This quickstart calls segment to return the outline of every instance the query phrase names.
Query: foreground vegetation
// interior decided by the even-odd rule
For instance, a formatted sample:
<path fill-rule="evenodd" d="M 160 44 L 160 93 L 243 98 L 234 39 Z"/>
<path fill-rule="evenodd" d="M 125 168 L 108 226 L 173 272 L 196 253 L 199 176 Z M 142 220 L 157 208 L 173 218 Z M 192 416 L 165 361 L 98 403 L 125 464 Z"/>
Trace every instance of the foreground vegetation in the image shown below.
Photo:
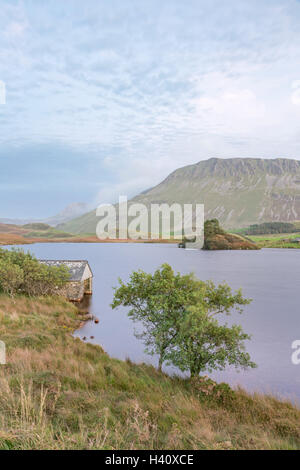
<path fill-rule="evenodd" d="M 7 365 L 0 366 L 0 449 L 11 449 L 185 449 L 300 449 L 300 410 L 286 402 L 281 402 L 269 396 L 250 395 L 241 390 L 233 392 L 225 384 L 217 386 L 206 378 L 189 380 L 170 377 L 145 364 L 139 365 L 112 359 L 98 346 L 85 343 L 72 337 L 71 333 L 79 326 L 81 320 L 75 307 L 61 299 L 48 297 L 34 299 L 22 296 L 12 299 L 2 294 L 0 298 L 0 339 L 6 342 L 7 350 Z"/>
<path fill-rule="evenodd" d="M 70 277 L 67 269 L 62 266 L 58 267 L 41 264 L 32 254 L 16 249 L 10 250 L 0 249 L 0 291 L 11 296 L 21 293 L 28 295 L 49 295 L 56 294 L 58 290 L 64 286 Z"/>

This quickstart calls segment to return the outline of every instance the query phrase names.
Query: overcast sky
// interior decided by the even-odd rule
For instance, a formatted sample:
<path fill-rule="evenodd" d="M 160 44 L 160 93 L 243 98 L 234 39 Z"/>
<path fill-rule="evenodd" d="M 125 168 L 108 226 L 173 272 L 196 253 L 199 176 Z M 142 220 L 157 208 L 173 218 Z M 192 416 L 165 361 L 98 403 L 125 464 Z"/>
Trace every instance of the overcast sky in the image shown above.
<path fill-rule="evenodd" d="M 6 86 L 6 104 L 0 104 L 0 217 L 44 217 L 54 214 L 70 202 L 83 201 L 95 206 L 99 202 L 114 202 L 119 194 L 133 195 L 158 183 L 175 168 L 214 156 L 226 158 L 239 156 L 300 158 L 300 2 L 293 0 L 108 0 L 76 0 L 18 1 L 0 0 L 0 79 Z"/>

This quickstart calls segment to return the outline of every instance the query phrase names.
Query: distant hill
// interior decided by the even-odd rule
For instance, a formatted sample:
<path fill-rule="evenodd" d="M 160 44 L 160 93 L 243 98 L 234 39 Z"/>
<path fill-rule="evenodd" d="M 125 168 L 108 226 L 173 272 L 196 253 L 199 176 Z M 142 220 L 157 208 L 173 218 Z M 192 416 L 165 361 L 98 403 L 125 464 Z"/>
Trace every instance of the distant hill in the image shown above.
<path fill-rule="evenodd" d="M 26 243 L 26 239 L 40 238 L 43 239 L 69 238 L 73 236 L 68 233 L 60 231 L 53 227 L 47 224 L 39 223 L 34 223 L 26 224 L 22 226 L 14 224 L 6 224 L 0 223 L 0 244 L 16 240 L 22 243 Z"/>
<path fill-rule="evenodd" d="M 0 223 L 0 233 L 2 233 L 13 234 L 22 236 L 27 234 L 29 230 L 21 226 L 20 226 L 13 224 L 6 224 Z"/>
<path fill-rule="evenodd" d="M 275 221 L 290 222 L 300 219 L 300 161 L 282 158 L 272 159 L 246 158 L 233 158 L 225 159 L 212 158 L 204 161 L 178 169 L 169 175 L 166 179 L 156 186 L 143 192 L 130 201 L 139 202 L 148 205 L 152 203 L 204 203 L 206 219 L 217 218 L 225 228 L 233 228 L 246 227 L 252 224 Z M 94 210 L 62 225 L 59 228 L 72 233 L 95 233 L 97 219 Z"/>
<path fill-rule="evenodd" d="M 81 215 L 87 212 L 88 208 L 88 204 L 77 202 L 76 203 L 72 203 L 67 206 L 60 212 L 54 216 L 43 219 L 20 219 L 0 218 L 0 223 L 6 224 L 21 225 L 36 224 L 40 223 L 47 224 L 53 226 L 64 223 Z"/>

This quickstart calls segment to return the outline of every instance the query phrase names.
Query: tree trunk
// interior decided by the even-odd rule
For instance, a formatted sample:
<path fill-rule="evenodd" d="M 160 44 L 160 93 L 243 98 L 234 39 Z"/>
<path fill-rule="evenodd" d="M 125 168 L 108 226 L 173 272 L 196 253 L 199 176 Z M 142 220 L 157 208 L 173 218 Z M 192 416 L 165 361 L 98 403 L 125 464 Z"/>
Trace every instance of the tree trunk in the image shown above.
<path fill-rule="evenodd" d="M 161 355 L 159 358 L 158 371 L 160 372 L 162 371 L 163 359 Z"/>
<path fill-rule="evenodd" d="M 190 370 L 190 376 L 191 378 L 195 378 L 195 377 L 199 376 L 200 372 L 200 369 L 195 367 L 192 367 Z"/>

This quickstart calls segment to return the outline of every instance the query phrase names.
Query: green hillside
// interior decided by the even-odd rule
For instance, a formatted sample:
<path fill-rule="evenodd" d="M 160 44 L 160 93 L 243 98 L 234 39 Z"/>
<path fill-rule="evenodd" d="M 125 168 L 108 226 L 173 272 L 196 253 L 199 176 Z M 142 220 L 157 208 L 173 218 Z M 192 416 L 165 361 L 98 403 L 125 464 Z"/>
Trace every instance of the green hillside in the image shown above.
<path fill-rule="evenodd" d="M 246 227 L 252 224 L 275 221 L 290 222 L 300 219 L 300 161 L 280 158 L 276 159 L 242 158 L 226 159 L 211 158 L 211 159 L 177 169 L 158 185 L 144 192 L 132 199 L 132 202 L 138 202 L 148 205 L 152 203 L 204 203 L 206 219 L 217 218 L 225 228 L 233 228 Z M 93 211 L 58 227 L 62 230 L 73 233 L 95 233 L 97 221 L 94 210 Z"/>

